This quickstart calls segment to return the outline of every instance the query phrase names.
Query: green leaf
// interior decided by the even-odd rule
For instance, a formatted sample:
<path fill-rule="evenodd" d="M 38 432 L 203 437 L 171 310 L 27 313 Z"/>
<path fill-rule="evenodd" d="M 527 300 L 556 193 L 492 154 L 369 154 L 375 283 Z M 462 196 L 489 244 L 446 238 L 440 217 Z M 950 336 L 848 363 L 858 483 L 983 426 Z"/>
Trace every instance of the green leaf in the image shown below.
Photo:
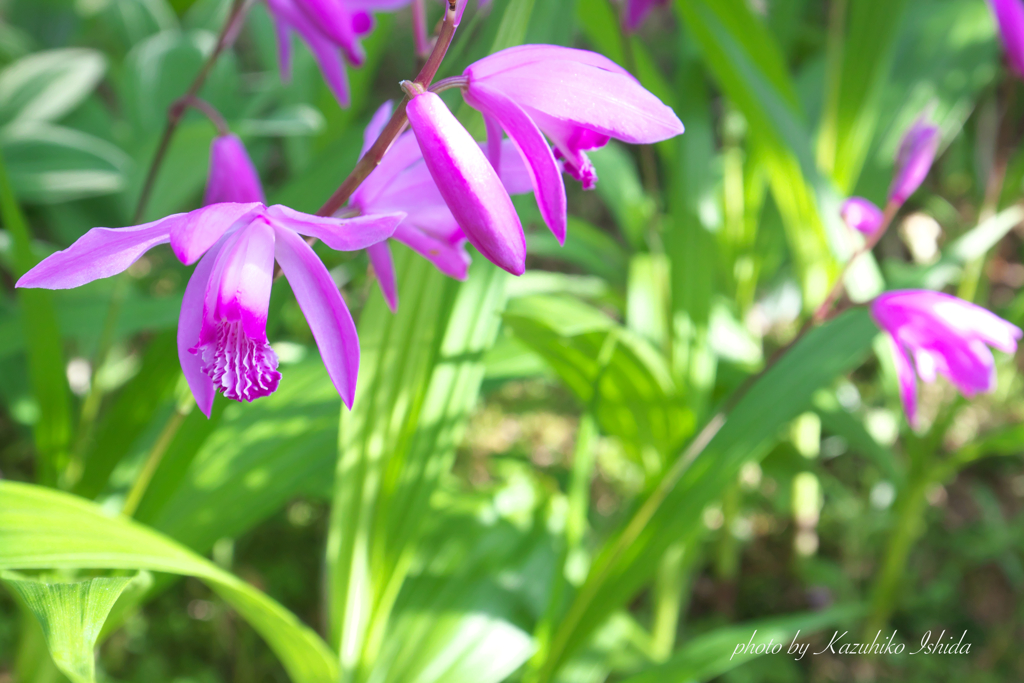
<path fill-rule="evenodd" d="M 480 258 L 461 287 L 439 273 L 430 263 L 402 248 L 398 262 L 400 303 L 397 314 L 391 314 L 378 296 L 371 300 L 359 323 L 363 357 L 359 390 L 352 413 L 342 413 L 340 453 L 328 556 L 331 572 L 332 628 L 340 648 L 344 671 L 367 670 L 375 666 L 384 643 L 394 602 L 405 579 L 430 499 L 442 475 L 450 469 L 469 411 L 475 403 L 484 372 L 483 353 L 494 344 L 504 300 L 504 274 Z"/>
<path fill-rule="evenodd" d="M 800 272 L 806 308 L 816 307 L 838 269 L 833 252 L 841 255 L 851 250 L 848 233 L 838 217 L 838 199 L 833 188 L 817 171 L 806 123 L 802 121 L 797 98 L 780 49 L 766 27 L 762 25 L 744 0 L 677 0 L 676 6 L 700 48 L 706 62 L 722 90 L 744 115 L 750 126 L 750 136 L 758 154 L 763 154 L 774 198 L 784 220 L 789 246 Z"/>
<path fill-rule="evenodd" d="M 255 588 L 157 532 L 124 518 L 109 518 L 98 506 L 77 497 L 32 485 L 0 481 L 0 569 L 82 568 L 148 570 L 196 577 L 204 581 L 245 618 L 273 649 L 295 683 L 334 683 L 338 677 L 336 657 L 318 636 L 282 606 Z"/>
<path fill-rule="evenodd" d="M 36 289 L 17 289 L 17 297 L 22 317 L 28 353 L 29 372 L 36 401 L 39 405 L 40 417 L 34 427 L 35 444 L 40 458 L 38 465 L 39 479 L 46 483 L 54 483 L 66 459 L 72 427 L 60 332 L 49 291 Z M 32 254 L 29 229 L 10 185 L 4 160 L 0 154 L 0 217 L 14 244 L 14 259 L 16 275 L 21 276 L 38 262 Z"/>
<path fill-rule="evenodd" d="M 635 248 L 641 247 L 644 243 L 656 211 L 655 201 L 644 191 L 635 163 L 624 147 L 617 143 L 611 143 L 602 148 L 590 151 L 588 154 L 601 180 L 597 185 L 597 191 L 613 215 L 622 233 Z"/>
<path fill-rule="evenodd" d="M 808 408 L 814 392 L 857 365 L 867 353 L 878 331 L 866 311 L 857 309 L 809 332 L 755 383 L 735 407 L 696 460 L 684 468 L 680 478 L 651 509 L 641 506 L 633 520 L 609 543 L 593 563 L 589 575 L 566 614 L 553 641 L 551 655 L 542 668 L 540 681 L 550 681 L 567 657 L 582 646 L 595 628 L 624 604 L 650 579 L 661 555 L 672 542 L 688 543 L 701 528 L 700 516 L 705 506 L 715 500 L 736 478 L 744 463 L 761 459 L 778 435 L 779 428 Z"/>
<path fill-rule="evenodd" d="M 131 166 L 131 159 L 111 143 L 78 130 L 42 123 L 28 122 L 4 128 L 0 134 L 0 145 L 7 160 L 11 182 L 17 195 L 27 202 L 50 203 L 119 192 L 126 187 L 126 176 Z"/>
<path fill-rule="evenodd" d="M 859 0 L 845 3 L 847 10 L 837 19 L 833 19 L 829 37 L 830 61 L 825 81 L 829 86 L 818 139 L 817 156 L 821 168 L 832 175 L 841 192 L 848 194 L 853 190 L 871 146 L 881 112 L 881 96 L 888 80 L 902 17 L 907 4 L 905 0 Z M 843 31 L 847 22 L 850 30 Z"/>
<path fill-rule="evenodd" d="M 651 450 L 663 458 L 675 450 L 692 431 L 694 419 L 679 395 L 663 356 L 646 341 L 618 324 L 602 312 L 576 299 L 554 296 L 538 295 L 512 300 L 505 315 L 505 321 L 519 339 L 544 358 L 583 405 L 590 406 L 603 432 L 619 437 L 633 458 L 657 469 L 659 460 L 650 461 Z"/>
<path fill-rule="evenodd" d="M 628 256 L 626 250 L 606 232 L 583 220 L 570 215 L 568 219 L 567 231 L 570 236 L 564 245 L 560 245 L 555 237 L 546 228 L 541 231 L 531 232 L 527 235 L 528 251 L 532 255 L 555 259 L 583 268 L 587 272 L 600 276 L 613 285 L 624 287 Z"/>
<path fill-rule="evenodd" d="M 4 572 L 0 576 L 9 587 L 16 591 L 39 621 L 44 633 L 50 653 L 58 668 L 75 683 L 95 683 L 95 647 L 102 628 L 112 607 L 128 584 L 132 581 L 132 577 L 103 577 L 68 583 L 52 583 L 33 579 L 11 572 Z"/>
<path fill-rule="evenodd" d="M 760 646 L 772 647 L 781 643 L 783 653 L 801 634 L 805 637 L 827 626 L 854 622 L 866 611 L 862 605 L 845 605 L 818 612 L 812 612 L 782 616 L 719 628 L 694 638 L 677 651 L 667 662 L 626 679 L 623 683 L 652 683 L 698 681 L 714 679 L 741 665 L 760 657 L 754 650 Z M 736 653 L 737 645 L 750 646 L 745 651 Z M 795 660 L 799 654 L 792 654 Z"/>
<path fill-rule="evenodd" d="M 65 48 L 33 53 L 5 67 L 0 73 L 0 125 L 33 121 L 55 121 L 79 105 L 96 87 L 106 70 L 106 60 L 100 51 L 82 48 Z"/>

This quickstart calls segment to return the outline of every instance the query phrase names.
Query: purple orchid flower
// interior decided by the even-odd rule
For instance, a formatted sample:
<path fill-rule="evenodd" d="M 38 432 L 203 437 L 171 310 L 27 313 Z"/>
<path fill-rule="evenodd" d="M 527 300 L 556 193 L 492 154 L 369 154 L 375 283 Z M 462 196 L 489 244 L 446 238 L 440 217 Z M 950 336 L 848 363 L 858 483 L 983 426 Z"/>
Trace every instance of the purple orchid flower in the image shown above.
<path fill-rule="evenodd" d="M 322 262 L 301 235 L 317 238 L 333 249 L 345 251 L 361 250 L 388 238 L 406 214 L 398 213 L 343 219 L 307 215 L 281 205 L 265 206 L 256 172 L 237 137 L 229 136 L 216 139 L 211 148 L 211 174 L 206 196 L 213 199 L 231 198 L 190 212 L 172 215 L 150 223 L 118 229 L 93 228 L 71 246 L 48 257 L 18 280 L 17 286 L 65 290 L 122 272 L 151 248 L 169 242 L 176 256 L 186 265 L 199 261 L 185 290 L 178 327 L 179 361 L 199 408 L 208 416 L 217 390 L 230 399 L 250 401 L 274 392 L 280 379 L 277 357 L 267 340 L 266 325 L 275 261 L 280 265 L 306 317 L 331 380 L 348 408 L 352 405 L 359 362 L 359 345 L 354 323 L 342 297 Z"/>
<path fill-rule="evenodd" d="M 405 81 L 402 86 L 409 90 L 410 97 L 406 112 L 427 168 L 457 224 L 473 246 L 491 262 L 517 276 L 525 272 L 526 244 L 523 229 L 510 197 L 493 166 L 477 143 L 451 113 L 439 96 Z"/>
<path fill-rule="evenodd" d="M 529 169 L 541 215 L 560 243 L 564 243 L 567 226 L 566 194 L 557 158 L 562 158 L 562 168 L 590 190 L 595 186 L 598 177 L 584 151 L 604 146 L 612 138 L 635 144 L 648 144 L 661 141 L 683 133 L 684 127 L 673 110 L 644 88 L 626 71 L 604 56 L 588 51 L 549 45 L 524 45 L 503 50 L 470 65 L 464 72 L 463 94 L 466 102 L 483 113 L 487 126 L 491 163 L 497 163 L 496 153 L 502 130 L 511 138 Z M 545 140 L 545 135 L 554 143 L 554 154 Z"/>
<path fill-rule="evenodd" d="M 1008 353 L 1015 353 L 1022 330 L 983 308 L 945 293 L 925 290 L 904 290 L 886 293 L 878 297 L 871 306 L 872 316 L 890 340 L 899 380 L 901 398 L 909 423 L 916 428 L 917 414 L 915 365 L 917 374 L 924 382 L 933 382 L 937 374 L 945 377 L 967 397 L 994 390 L 996 384 L 994 359 L 988 345 Z M 908 350 L 914 359 L 914 366 L 907 355 Z"/>
<path fill-rule="evenodd" d="M 278 42 L 280 68 L 283 80 L 289 80 L 291 72 L 291 32 L 297 32 L 315 56 L 325 80 L 342 107 L 347 107 L 350 102 L 348 79 L 342 56 L 353 66 L 361 66 L 365 60 L 365 52 L 359 40 L 374 29 L 373 11 L 392 11 L 407 5 L 411 0 L 267 0 L 267 5 L 274 19 Z"/>
<path fill-rule="evenodd" d="M 1011 68 L 1019 77 L 1024 78 L 1024 4 L 1019 0 L 988 0 L 997 22 L 1007 60 Z"/>
<path fill-rule="evenodd" d="M 666 6 L 669 0 L 626 0 L 623 9 L 623 25 L 628 32 L 636 32 L 651 12 L 658 6 Z"/>
<path fill-rule="evenodd" d="M 391 237 L 411 248 L 429 260 L 444 274 L 459 280 L 466 279 L 470 258 L 465 249 L 466 237 L 430 175 L 414 133 L 410 131 L 398 137 L 380 163 L 353 194 L 344 212 L 356 211 L 360 214 L 403 212 L 408 215 Z M 394 311 L 398 305 L 397 282 L 390 249 L 386 241 L 368 247 L 367 252 L 388 305 Z M 532 192 L 531 181 L 525 166 L 509 140 L 502 149 L 501 179 L 509 195 Z M 362 154 L 366 152 L 377 138 L 392 113 L 392 102 L 387 102 L 378 109 L 365 130 Z"/>
<path fill-rule="evenodd" d="M 840 209 L 840 213 L 847 226 L 865 235 L 870 236 L 874 234 L 882 224 L 884 218 L 882 210 L 869 200 L 859 197 L 851 197 L 845 201 Z"/>
<path fill-rule="evenodd" d="M 926 116 L 922 115 L 905 133 L 896 156 L 896 171 L 889 192 L 889 200 L 902 205 L 919 187 L 927 176 L 934 160 L 940 140 L 940 132 L 937 126 L 928 122 Z"/>

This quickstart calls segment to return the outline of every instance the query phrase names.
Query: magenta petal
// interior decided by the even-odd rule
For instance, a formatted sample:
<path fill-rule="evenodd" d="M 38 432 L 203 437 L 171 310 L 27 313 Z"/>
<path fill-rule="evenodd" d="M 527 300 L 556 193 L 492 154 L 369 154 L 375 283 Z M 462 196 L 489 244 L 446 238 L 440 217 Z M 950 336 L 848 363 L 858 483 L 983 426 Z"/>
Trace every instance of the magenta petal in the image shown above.
<path fill-rule="evenodd" d="M 171 229 L 170 240 L 172 248 L 181 262 L 187 265 L 194 263 L 200 256 L 223 236 L 236 222 L 252 219 L 264 206 L 258 202 L 248 203 L 225 203 L 215 204 L 187 213 L 187 220 L 178 223 Z"/>
<path fill-rule="evenodd" d="M 474 79 L 483 79 L 502 72 L 520 68 L 526 65 L 556 60 L 579 62 L 599 69 L 632 77 L 628 71 L 610 59 L 600 54 L 585 50 L 545 44 L 528 44 L 505 49 L 479 60 L 466 69 L 464 74 Z"/>
<path fill-rule="evenodd" d="M 65 250 L 54 253 L 35 266 L 18 280 L 16 287 L 56 289 L 66 289 L 80 286 L 94 280 L 111 276 L 126 270 L 147 251 L 155 246 L 168 242 L 170 233 L 188 220 L 188 214 L 175 214 L 153 222 L 137 226 L 116 229 L 106 228 L 93 228 Z"/>
<path fill-rule="evenodd" d="M 362 208 L 365 212 L 369 212 L 377 197 L 391 186 L 397 177 L 410 166 L 421 159 L 422 155 L 413 133 L 409 132 L 398 137 L 395 142 L 391 145 L 378 165 L 353 194 L 350 201 L 351 205 Z"/>
<path fill-rule="evenodd" d="M 482 113 L 485 124 L 487 139 L 485 149 L 487 157 L 496 173 L 501 177 L 501 165 L 502 157 L 501 152 L 502 142 L 504 135 L 501 125 L 497 119 L 485 110 L 484 105 L 478 106 L 473 105 L 477 109 Z"/>
<path fill-rule="evenodd" d="M 916 376 L 908 358 L 896 340 L 890 335 L 886 335 L 891 347 L 896 368 L 901 399 L 908 422 L 912 428 L 917 428 L 916 399 Z"/>
<path fill-rule="evenodd" d="M 536 110 L 563 122 L 583 127 L 604 135 L 635 144 L 647 144 L 661 141 L 683 133 L 684 127 L 674 112 L 627 74 L 609 71 L 581 62 L 560 60 L 531 63 L 483 78 L 473 75 L 474 66 L 466 70 L 470 75 L 469 93 L 479 86 L 501 91 L 531 113 Z"/>
<path fill-rule="evenodd" d="M 549 146 L 537 126 L 517 104 L 499 92 L 482 86 L 467 92 L 466 100 L 470 105 L 487 112 L 488 116 L 496 118 L 518 149 L 529 170 L 539 210 L 545 222 L 562 245 L 565 241 L 567 226 L 567 203 L 564 185 L 559 167 Z"/>
<path fill-rule="evenodd" d="M 385 102 L 376 110 L 364 131 L 364 139 L 362 148 L 360 152 L 360 157 L 364 156 L 379 136 L 392 115 L 393 109 L 393 102 L 389 100 Z"/>
<path fill-rule="evenodd" d="M 923 115 L 905 133 L 897 153 L 895 173 L 890 187 L 889 196 L 890 201 L 902 204 L 917 190 L 926 178 L 930 170 L 940 142 L 940 132 L 937 126 L 930 124 Z"/>
<path fill-rule="evenodd" d="M 200 410 L 209 418 L 216 392 L 214 385 L 209 376 L 203 372 L 203 363 L 200 357 L 190 351 L 200 343 L 200 335 L 203 319 L 203 304 L 209 279 L 220 248 L 215 247 L 207 252 L 197 265 L 186 287 L 178 323 L 177 338 L 179 361 L 186 380 Z"/>
<path fill-rule="evenodd" d="M 381 242 L 367 247 L 367 253 L 383 295 L 391 311 L 396 312 L 398 304 L 398 298 L 397 281 L 391 251 L 387 242 Z"/>
<path fill-rule="evenodd" d="M 1018 0 L 989 0 L 989 4 L 996 18 L 1002 42 L 1007 59 L 1013 71 L 1020 77 L 1024 77 L 1024 5 Z"/>
<path fill-rule="evenodd" d="M 249 339 L 261 343 L 267 343 L 266 327 L 273 276 L 275 232 L 264 218 L 258 218 L 238 233 L 236 238 L 227 242 L 221 251 L 208 287 L 204 310 L 217 321 L 241 321 L 245 334 Z"/>
<path fill-rule="evenodd" d="M 210 167 L 203 205 L 231 202 L 255 202 L 264 203 L 264 195 L 258 174 L 241 140 L 235 135 L 216 136 L 211 144 Z"/>
<path fill-rule="evenodd" d="M 413 97 L 407 106 L 407 113 L 429 171 L 453 215 L 471 243 L 488 259 L 512 274 L 521 275 L 525 270 L 526 245 L 523 229 L 507 191 L 477 143 L 455 118 L 436 94 L 428 92 Z"/>
<path fill-rule="evenodd" d="M 458 280 L 465 280 L 468 274 L 468 268 L 471 261 L 464 247 L 464 240 L 453 243 L 436 238 L 425 231 L 411 225 L 402 224 L 395 233 L 393 238 L 411 248 L 430 261 L 444 274 Z"/>
<path fill-rule="evenodd" d="M 336 251 L 355 251 L 363 249 L 387 239 L 392 235 L 395 229 L 406 217 L 406 213 L 394 213 L 360 216 L 346 219 L 316 216 L 299 212 L 282 205 L 274 205 L 268 209 L 267 214 L 276 226 L 294 231 L 300 234 L 315 237 Z"/>
<path fill-rule="evenodd" d="M 859 197 L 851 197 L 844 202 L 840 210 L 840 214 L 848 227 L 866 235 L 872 235 L 879 229 L 884 219 L 883 212 L 873 203 L 866 199 Z"/>
<path fill-rule="evenodd" d="M 308 322 L 329 376 L 346 406 L 351 408 L 354 398 L 359 361 L 359 343 L 354 322 L 336 286 L 322 262 L 300 236 L 290 230 L 276 228 L 276 257 Z"/>
<path fill-rule="evenodd" d="M 303 13 L 309 22 L 319 29 L 327 37 L 339 46 L 346 47 L 347 53 L 356 42 L 352 18 L 344 3 L 337 0 L 292 0 Z M 362 63 L 354 61 L 354 64 Z"/>

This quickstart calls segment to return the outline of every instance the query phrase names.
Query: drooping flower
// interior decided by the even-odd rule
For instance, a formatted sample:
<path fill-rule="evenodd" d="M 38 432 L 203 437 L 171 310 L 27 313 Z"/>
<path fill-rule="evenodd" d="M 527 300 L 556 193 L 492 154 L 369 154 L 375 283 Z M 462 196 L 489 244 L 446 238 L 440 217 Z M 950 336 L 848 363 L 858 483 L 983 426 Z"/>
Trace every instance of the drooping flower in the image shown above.
<path fill-rule="evenodd" d="M 1024 78 L 1024 4 L 1019 0 L 988 0 L 998 26 L 1007 60 L 1011 68 L 1019 77 Z"/>
<path fill-rule="evenodd" d="M 623 11 L 623 25 L 628 32 L 635 32 L 643 23 L 649 14 L 658 6 L 663 6 L 668 4 L 668 0 L 625 0 Z"/>
<path fill-rule="evenodd" d="M 410 97 L 406 110 L 410 125 L 417 141 L 427 169 L 456 222 L 471 244 L 489 260 L 514 275 L 520 275 L 525 271 L 526 243 L 522 225 L 507 191 L 494 168 L 477 143 L 451 113 L 439 96 L 406 82 Z"/>
<path fill-rule="evenodd" d="M 644 88 L 626 71 L 604 56 L 588 51 L 549 45 L 524 45 L 503 50 L 474 63 L 463 72 L 466 82 L 462 87 L 466 102 L 483 113 L 487 126 L 490 149 L 495 150 L 502 130 L 513 140 L 529 170 L 541 215 L 560 243 L 564 243 L 567 220 L 565 189 L 556 157 L 562 159 L 562 169 L 583 183 L 584 189 L 593 189 L 598 179 L 585 151 L 605 146 L 612 137 L 636 145 L 662 141 L 683 133 L 685 129 L 673 110 Z M 545 140 L 545 134 L 554 145 L 554 153 Z"/>
<path fill-rule="evenodd" d="M 927 117 L 922 114 L 905 133 L 896 156 L 895 172 L 889 193 L 889 200 L 902 205 L 918 188 L 928 175 L 940 142 L 940 133 L 938 127 L 928 122 Z"/>
<path fill-rule="evenodd" d="M 403 212 L 408 215 L 391 237 L 411 248 L 429 260 L 444 274 L 459 280 L 465 279 L 470 259 L 465 250 L 466 237 L 444 200 L 425 163 L 414 133 L 409 130 L 397 138 L 379 164 L 354 193 L 343 211 L 364 214 Z M 389 246 L 383 241 L 368 248 L 367 252 L 388 305 L 396 311 L 398 301 L 397 282 Z M 522 160 L 510 141 L 504 141 L 500 178 L 510 196 L 533 191 L 530 179 Z M 392 104 L 388 101 L 377 110 L 364 133 L 364 144 L 361 154 L 365 154 L 383 129 L 392 112 Z"/>
<path fill-rule="evenodd" d="M 847 226 L 867 236 L 873 235 L 881 226 L 884 219 L 882 210 L 869 200 L 859 197 L 851 197 L 845 201 L 840 209 L 840 213 Z"/>
<path fill-rule="evenodd" d="M 297 33 L 308 46 L 316 59 L 326 82 L 343 108 L 350 104 L 348 80 L 343 57 L 351 66 L 360 67 L 365 60 L 365 52 L 359 40 L 372 32 L 375 23 L 371 11 L 392 11 L 407 5 L 410 0 L 266 0 L 274 20 L 278 43 L 280 68 L 283 80 L 289 80 L 291 71 L 291 32 Z"/>
<path fill-rule="evenodd" d="M 214 203 L 187 213 L 175 214 L 147 224 L 117 229 L 93 228 L 68 248 L 45 259 L 20 279 L 16 286 L 67 289 L 122 272 L 152 247 L 169 242 L 178 259 L 187 266 L 199 261 L 185 290 L 178 327 L 179 361 L 199 408 L 209 416 L 216 391 L 234 400 L 249 401 L 275 392 L 280 378 L 277 357 L 267 340 L 266 326 L 275 260 L 281 267 L 310 326 L 330 378 L 347 406 L 352 406 L 359 361 L 359 345 L 352 317 L 328 271 L 301 235 L 314 237 L 337 251 L 361 250 L 388 238 L 406 215 L 402 213 L 363 216 L 350 219 L 326 218 L 300 213 L 282 205 L 266 206 L 260 201 Z M 206 197 L 254 198 L 263 194 L 244 149 L 234 137 L 216 139 L 210 151 L 213 165 Z"/>
<path fill-rule="evenodd" d="M 917 425 L 916 376 L 927 382 L 933 382 L 938 374 L 944 376 L 967 397 L 994 390 L 996 384 L 994 360 L 989 345 L 1007 353 L 1014 353 L 1023 334 L 1019 328 L 981 307 L 947 294 L 926 290 L 902 290 L 883 294 L 872 303 L 871 312 L 877 324 L 886 332 L 892 347 L 899 382 L 901 398 L 909 422 L 913 427 Z"/>

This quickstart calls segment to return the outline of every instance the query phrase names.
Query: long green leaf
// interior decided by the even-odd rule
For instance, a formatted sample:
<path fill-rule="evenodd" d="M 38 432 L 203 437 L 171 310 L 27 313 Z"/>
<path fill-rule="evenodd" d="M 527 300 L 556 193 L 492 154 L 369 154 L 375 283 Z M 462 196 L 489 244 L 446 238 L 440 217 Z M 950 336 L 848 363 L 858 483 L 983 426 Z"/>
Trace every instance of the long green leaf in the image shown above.
<path fill-rule="evenodd" d="M 760 23 L 744 0 L 678 0 L 676 6 L 703 53 L 705 61 L 724 92 L 750 123 L 751 135 L 765 160 L 774 197 L 784 220 L 790 249 L 799 268 L 807 307 L 817 304 L 837 270 L 833 252 L 841 254 L 850 247 L 838 217 L 838 199 L 830 185 L 817 171 L 806 123 L 801 119 L 794 87 L 790 81 L 780 49 L 765 26 Z"/>
<path fill-rule="evenodd" d="M 6 571 L 2 576 L 5 583 L 19 594 L 41 625 L 52 657 L 58 668 L 76 683 L 95 683 L 95 647 L 104 623 L 111 609 L 133 577 L 100 577 L 85 581 L 54 583 L 33 579 Z"/>
<path fill-rule="evenodd" d="M 243 616 L 267 641 L 296 683 L 336 683 L 337 665 L 335 656 L 322 640 L 290 612 L 262 592 L 157 532 L 124 518 L 108 518 L 98 506 L 77 497 L 32 485 L 0 481 L 0 569 L 89 568 L 146 570 L 198 577 L 204 581 Z"/>
<path fill-rule="evenodd" d="M 570 607 L 554 639 L 551 656 L 541 670 L 541 681 L 550 681 L 569 655 L 582 646 L 593 630 L 614 611 L 624 605 L 651 576 L 662 553 L 673 542 L 688 542 L 701 527 L 700 516 L 705 506 L 715 500 L 735 478 L 745 462 L 763 457 L 781 426 L 806 409 L 815 391 L 856 366 L 867 353 L 877 330 L 865 310 L 852 311 L 809 333 L 758 380 L 730 413 L 724 424 L 700 455 L 686 470 L 636 537 L 625 537 L 622 543 L 612 540 L 595 560 L 586 581 Z"/>
<path fill-rule="evenodd" d="M 38 478 L 45 483 L 54 483 L 66 459 L 68 446 L 71 436 L 71 419 L 60 332 L 49 291 L 35 289 L 18 289 L 18 300 L 21 311 L 28 354 L 29 372 L 36 400 L 39 404 L 40 416 L 34 427 L 35 444 L 40 457 L 38 465 Z M 14 243 L 16 275 L 22 275 L 37 263 L 30 244 L 31 234 L 11 187 L 2 155 L 0 157 L 0 216 Z"/>

